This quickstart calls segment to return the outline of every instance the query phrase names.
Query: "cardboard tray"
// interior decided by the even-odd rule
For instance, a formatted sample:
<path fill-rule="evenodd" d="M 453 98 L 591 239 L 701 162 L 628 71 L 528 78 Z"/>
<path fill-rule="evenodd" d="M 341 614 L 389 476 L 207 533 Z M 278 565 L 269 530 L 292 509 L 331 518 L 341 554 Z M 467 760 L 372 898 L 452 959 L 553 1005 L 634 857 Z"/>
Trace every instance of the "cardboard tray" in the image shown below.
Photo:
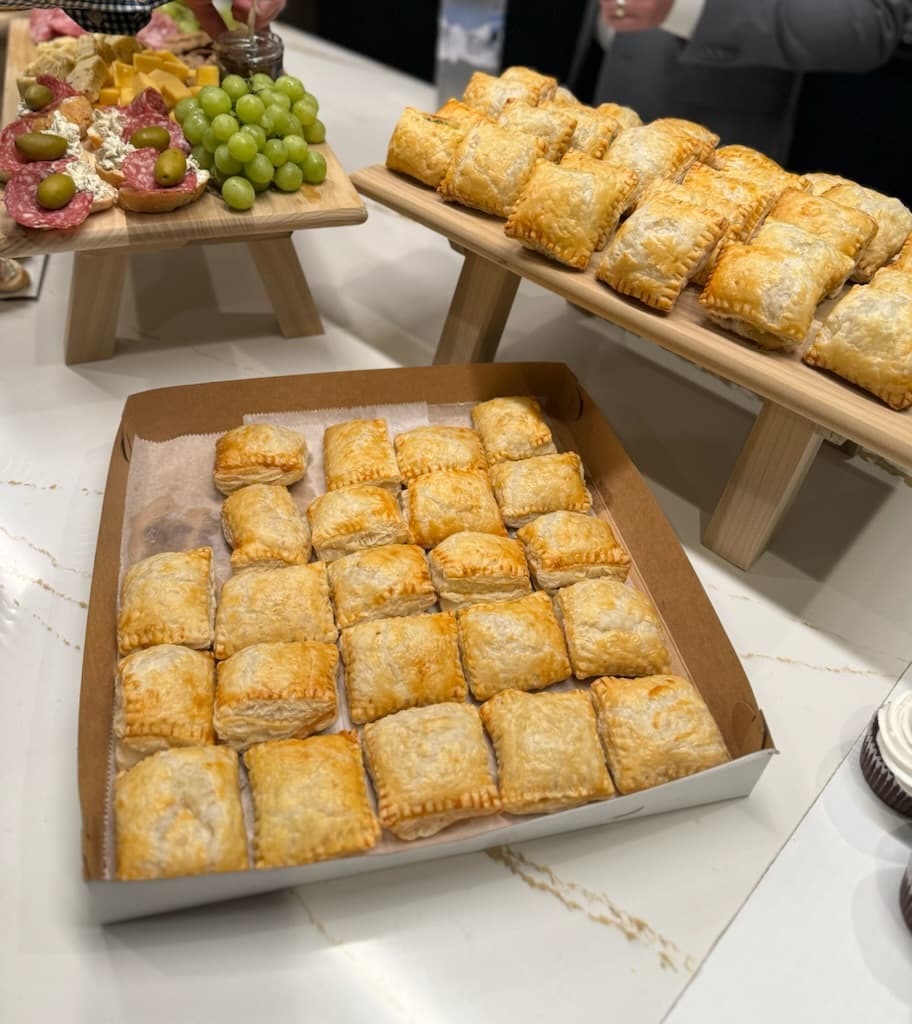
<path fill-rule="evenodd" d="M 78 776 L 83 825 L 82 840 L 83 872 L 97 919 L 109 922 L 495 846 L 749 794 L 776 749 L 739 660 L 669 523 L 600 411 L 566 366 L 555 362 L 450 366 L 294 376 L 214 383 L 148 391 L 128 397 L 113 448 L 102 511 L 88 614 L 79 715 Z M 117 587 L 125 495 L 134 437 L 160 441 L 187 434 L 223 431 L 241 423 L 243 414 L 420 401 L 432 404 L 477 401 L 508 394 L 539 395 L 561 443 L 580 453 L 594 487 L 606 502 L 643 581 L 663 619 L 688 673 L 712 711 L 734 760 L 730 763 L 650 790 L 562 812 L 525 819 L 506 816 L 507 825 L 477 833 L 457 826 L 425 841 L 399 845 L 393 852 L 373 853 L 296 867 L 136 882 L 105 880 L 104 869 L 107 775 L 111 745 L 116 647 Z"/>

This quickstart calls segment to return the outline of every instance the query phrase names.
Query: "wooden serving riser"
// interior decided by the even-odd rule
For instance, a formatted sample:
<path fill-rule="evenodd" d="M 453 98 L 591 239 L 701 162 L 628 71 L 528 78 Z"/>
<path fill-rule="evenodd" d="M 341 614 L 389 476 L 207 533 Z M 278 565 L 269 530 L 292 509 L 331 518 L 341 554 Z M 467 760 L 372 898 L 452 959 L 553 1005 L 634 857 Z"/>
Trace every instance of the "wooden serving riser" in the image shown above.
<path fill-rule="evenodd" d="M 290 236 L 296 230 L 358 224 L 367 219 L 364 205 L 328 144 L 314 146 L 327 158 L 327 178 L 320 186 L 305 186 L 292 195 L 271 191 L 259 196 L 251 211 L 231 211 L 218 195 L 210 191 L 190 206 L 165 214 L 135 214 L 116 207 L 89 217 L 80 227 L 69 231 L 37 231 L 20 228 L 4 210 L 0 211 L 0 256 L 14 257 L 69 252 L 75 253 L 65 345 L 65 361 L 69 364 L 110 357 L 114 352 L 119 307 L 131 251 L 179 248 L 191 244 L 220 244 L 242 241 L 248 245 L 274 308 L 281 333 L 288 338 L 324 333 L 322 324 Z M 10 22 L 3 96 L 3 125 L 15 119 L 18 102 L 16 80 L 34 56 L 35 47 L 28 33 L 28 17 Z"/>
<path fill-rule="evenodd" d="M 741 568 L 748 568 L 761 553 L 798 490 L 826 434 L 853 441 L 912 472 L 912 411 L 896 412 L 855 387 L 804 365 L 797 354 L 764 351 L 713 325 L 704 317 L 695 288 L 686 289 L 671 313 L 661 314 L 614 292 L 594 277 L 594 262 L 587 271 L 574 271 L 528 250 L 504 234 L 502 220 L 444 202 L 436 192 L 376 164 L 351 175 L 359 192 L 447 237 L 455 247 L 465 252 L 463 268 L 436 351 L 435 363 L 493 361 L 521 277 L 537 283 L 578 306 L 759 395 L 765 402 L 703 536 L 704 545 Z M 822 318 L 832 303 L 826 303 L 817 313 Z"/>

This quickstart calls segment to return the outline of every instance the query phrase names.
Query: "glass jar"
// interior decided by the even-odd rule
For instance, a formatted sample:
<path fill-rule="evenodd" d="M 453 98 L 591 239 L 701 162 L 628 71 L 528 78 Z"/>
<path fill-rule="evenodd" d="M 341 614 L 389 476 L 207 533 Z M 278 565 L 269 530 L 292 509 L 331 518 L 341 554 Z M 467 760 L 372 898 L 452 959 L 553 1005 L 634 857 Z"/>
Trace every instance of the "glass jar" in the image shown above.
<path fill-rule="evenodd" d="M 247 78 L 257 73 L 265 73 L 274 79 L 283 73 L 284 46 L 282 40 L 267 27 L 251 35 L 246 28 L 225 32 L 215 40 L 215 53 L 223 75 L 234 74 Z"/>

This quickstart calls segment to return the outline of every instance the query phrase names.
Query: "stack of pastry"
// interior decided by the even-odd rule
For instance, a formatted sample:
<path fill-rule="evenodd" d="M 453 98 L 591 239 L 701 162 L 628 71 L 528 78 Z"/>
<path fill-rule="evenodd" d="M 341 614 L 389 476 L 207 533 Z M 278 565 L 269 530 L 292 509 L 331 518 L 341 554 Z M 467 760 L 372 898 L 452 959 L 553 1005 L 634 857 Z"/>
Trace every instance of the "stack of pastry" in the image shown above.
<path fill-rule="evenodd" d="M 627 582 L 630 560 L 606 519 L 596 514 L 578 454 L 559 451 L 536 399 L 495 397 L 472 408 L 472 426 L 424 426 L 390 437 L 383 419 L 354 419 L 328 427 L 323 438 L 325 489 L 301 515 L 289 490 L 306 472 L 304 438 L 288 428 L 258 422 L 227 432 L 216 443 L 214 482 L 224 495 L 222 523 L 233 570 L 216 601 L 211 548 L 155 554 L 127 568 L 121 588 L 114 729 L 118 772 L 115 782 L 116 875 L 124 880 L 247 868 L 247 835 L 241 798 L 242 778 L 250 786 L 255 867 L 278 867 L 362 852 L 374 846 L 384 828 L 401 841 L 430 836 L 462 819 L 495 814 L 538 814 L 637 791 L 720 764 L 729 757 L 717 726 L 692 682 L 671 672 L 671 654 L 660 618 L 647 595 Z"/>
<path fill-rule="evenodd" d="M 703 287 L 700 299 L 709 320 L 769 350 L 801 353 L 809 365 L 821 367 L 863 387 L 898 410 L 912 405 L 912 344 L 907 342 L 912 302 L 901 289 L 851 290 L 814 341 L 815 315 L 821 300 L 839 293 L 848 279 L 865 284 L 900 251 L 912 231 L 912 213 L 899 201 L 830 173 L 792 174 L 758 151 L 737 144 L 717 148 L 719 138 L 703 125 L 677 118 L 660 118 L 644 126 L 635 111 L 614 104 L 586 107 L 549 77 L 515 66 L 496 77 L 477 71 L 460 100 L 451 99 L 435 115 L 407 108 L 391 134 L 386 166 L 438 189 L 443 198 L 505 219 L 505 233 L 530 249 L 578 270 L 587 269 L 597 251 L 596 277 L 617 291 L 662 312 L 669 312 L 689 282 Z M 892 268 L 909 274 L 909 260 L 901 257 Z"/>

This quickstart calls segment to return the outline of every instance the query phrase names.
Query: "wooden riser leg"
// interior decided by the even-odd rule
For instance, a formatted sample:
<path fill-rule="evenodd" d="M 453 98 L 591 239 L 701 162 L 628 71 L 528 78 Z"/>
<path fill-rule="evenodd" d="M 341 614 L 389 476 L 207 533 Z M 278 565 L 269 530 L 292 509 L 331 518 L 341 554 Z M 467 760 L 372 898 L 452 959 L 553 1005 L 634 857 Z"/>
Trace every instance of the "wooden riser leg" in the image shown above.
<path fill-rule="evenodd" d="M 281 237 L 251 240 L 247 244 L 275 312 L 281 334 L 285 337 L 303 337 L 324 334 L 325 330 L 290 235 Z"/>
<path fill-rule="evenodd" d="M 747 570 L 765 548 L 775 528 L 788 509 L 807 473 L 823 439 L 814 423 L 779 406 L 766 402 L 736 462 L 732 473 L 703 536 L 703 545 L 740 568 Z"/>
<path fill-rule="evenodd" d="M 75 253 L 66 330 L 64 359 L 67 365 L 110 358 L 114 355 L 118 318 L 128 264 L 128 256 L 124 250 Z"/>
<path fill-rule="evenodd" d="M 441 335 L 433 362 L 437 364 L 488 362 L 493 360 L 520 281 L 519 275 L 471 252 L 467 252 L 459 279 Z"/>

